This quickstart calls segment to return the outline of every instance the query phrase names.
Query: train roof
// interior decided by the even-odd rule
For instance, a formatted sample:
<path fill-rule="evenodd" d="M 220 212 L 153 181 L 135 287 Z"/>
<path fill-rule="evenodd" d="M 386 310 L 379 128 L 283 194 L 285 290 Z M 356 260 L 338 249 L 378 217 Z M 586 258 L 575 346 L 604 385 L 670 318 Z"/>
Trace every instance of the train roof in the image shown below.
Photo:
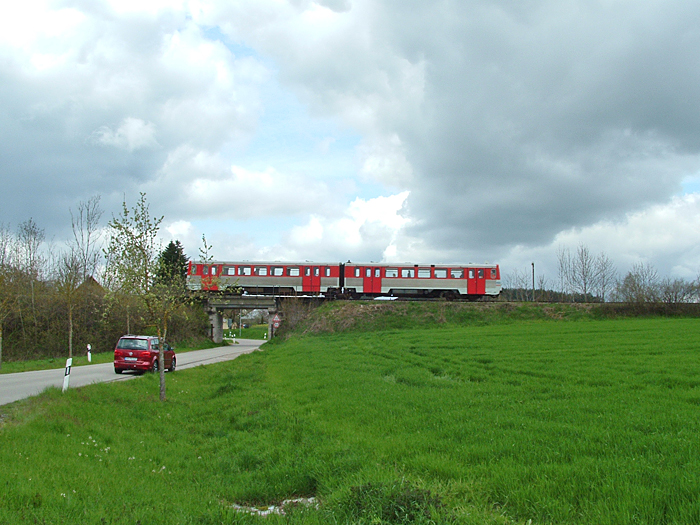
<path fill-rule="evenodd" d="M 252 261 L 244 260 L 242 261 L 211 261 L 207 262 L 199 261 L 190 261 L 191 263 L 196 264 L 235 265 L 250 265 L 271 266 L 275 265 L 286 266 L 329 266 L 341 264 L 353 266 L 388 267 L 421 267 L 425 268 L 429 267 L 444 268 L 495 268 L 499 264 L 484 262 L 486 263 L 456 263 L 434 264 L 424 264 L 408 262 L 383 262 L 379 263 L 375 262 L 366 263 L 349 261 L 345 262 L 326 262 L 304 261 Z"/>

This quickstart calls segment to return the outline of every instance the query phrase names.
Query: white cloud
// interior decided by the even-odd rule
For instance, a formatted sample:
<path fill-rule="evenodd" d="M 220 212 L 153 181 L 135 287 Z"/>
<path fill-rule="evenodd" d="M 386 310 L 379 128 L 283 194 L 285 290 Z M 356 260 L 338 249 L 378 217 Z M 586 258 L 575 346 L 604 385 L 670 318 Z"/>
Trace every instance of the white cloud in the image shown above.
<path fill-rule="evenodd" d="M 138 149 L 149 148 L 159 146 L 155 137 L 156 132 L 155 125 L 151 122 L 146 122 L 141 119 L 131 117 L 127 117 L 115 131 L 106 126 L 103 126 L 96 130 L 93 135 L 96 142 L 103 145 L 117 147 L 131 152 Z"/>

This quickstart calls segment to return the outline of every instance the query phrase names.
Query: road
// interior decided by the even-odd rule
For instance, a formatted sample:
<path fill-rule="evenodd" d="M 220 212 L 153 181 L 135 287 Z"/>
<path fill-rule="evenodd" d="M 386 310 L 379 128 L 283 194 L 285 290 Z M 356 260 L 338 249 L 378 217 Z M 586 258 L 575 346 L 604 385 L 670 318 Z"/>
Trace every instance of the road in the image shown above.
<path fill-rule="evenodd" d="M 0 374 L 0 406 L 9 403 L 38 394 L 51 385 L 62 389 L 65 372 L 65 368 L 57 369 L 34 371 L 11 374 Z M 240 355 L 253 352 L 265 341 L 242 339 L 234 346 L 219 347 L 176 354 L 178 370 L 234 359 Z M 130 380 L 138 375 L 133 373 L 115 374 L 113 364 L 109 363 L 72 367 L 70 377 L 70 389 L 94 383 Z"/>

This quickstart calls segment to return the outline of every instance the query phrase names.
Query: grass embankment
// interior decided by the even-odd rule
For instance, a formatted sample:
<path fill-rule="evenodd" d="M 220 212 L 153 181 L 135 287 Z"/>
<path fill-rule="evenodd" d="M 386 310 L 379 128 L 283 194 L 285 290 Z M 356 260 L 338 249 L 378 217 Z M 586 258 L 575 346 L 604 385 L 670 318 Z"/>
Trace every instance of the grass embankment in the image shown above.
<path fill-rule="evenodd" d="M 160 403 L 155 375 L 110 385 L 96 385 L 62 394 L 57 390 L 1 409 L 0 522 L 19 523 L 458 523 L 607 524 L 700 522 L 700 420 L 700 354 L 696 351 L 700 325 L 695 319 L 657 319 L 580 322 L 535 322 L 509 319 L 491 324 L 477 320 L 467 327 L 445 322 L 444 326 L 294 337 L 228 363 L 168 374 L 168 402 Z M 320 509 L 297 509 L 285 517 L 258 517 L 235 512 L 231 504 L 270 505 L 289 497 L 314 495 L 320 499 Z M 423 323 L 419 307 L 413 306 L 416 319 L 403 319 L 415 327 Z M 380 314 L 354 325 L 370 327 Z M 322 310 L 318 315 L 329 323 L 332 314 Z"/>

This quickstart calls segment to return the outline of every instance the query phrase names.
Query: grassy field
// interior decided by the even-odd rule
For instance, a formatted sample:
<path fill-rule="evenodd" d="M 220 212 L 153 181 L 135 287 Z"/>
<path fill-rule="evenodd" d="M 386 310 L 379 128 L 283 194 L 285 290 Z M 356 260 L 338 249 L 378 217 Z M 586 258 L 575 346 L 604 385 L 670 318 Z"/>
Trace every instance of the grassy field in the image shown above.
<path fill-rule="evenodd" d="M 62 395 L 58 389 L 0 409 L 0 523 L 384 523 L 681 524 L 700 523 L 700 384 L 699 321 L 695 319 L 634 319 L 595 321 L 512 321 L 492 324 L 346 332 L 300 337 L 269 343 L 260 351 L 227 363 L 168 374 L 168 402 L 158 402 L 157 377 L 148 375 L 127 382 L 76 389 Z M 317 496 L 319 508 L 292 507 L 286 516 L 259 516 L 238 512 L 233 504 L 264 507 L 294 496 Z"/>

